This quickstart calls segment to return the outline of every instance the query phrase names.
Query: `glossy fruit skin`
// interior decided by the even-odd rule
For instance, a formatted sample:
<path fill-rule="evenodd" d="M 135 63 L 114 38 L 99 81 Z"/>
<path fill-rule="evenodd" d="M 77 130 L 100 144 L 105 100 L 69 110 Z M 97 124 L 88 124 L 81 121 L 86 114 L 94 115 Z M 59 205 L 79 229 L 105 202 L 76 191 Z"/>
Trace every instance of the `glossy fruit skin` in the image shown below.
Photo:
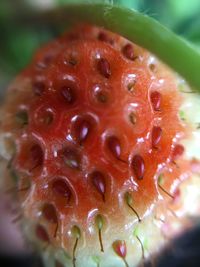
<path fill-rule="evenodd" d="M 178 115 L 181 99 L 177 87 L 177 82 L 172 73 L 160 63 L 156 63 L 156 73 L 149 66 L 149 62 L 152 57 L 148 52 L 119 36 L 89 25 L 83 25 L 74 29 L 60 38 L 48 44 L 36 53 L 32 63 L 25 69 L 11 89 L 15 94 L 5 103 L 5 113 L 8 118 L 3 125 L 3 130 L 12 134 L 16 144 L 16 153 L 11 166 L 23 177 L 27 175 L 31 182 L 31 189 L 24 197 L 24 201 L 31 194 L 31 199 L 24 208 L 25 216 L 32 218 L 36 224 L 41 222 L 46 231 L 46 237 L 40 225 L 36 228 L 40 239 L 51 244 L 62 247 L 71 254 L 76 255 L 75 250 L 82 243 L 81 238 L 85 238 L 88 249 L 99 241 L 97 230 L 88 231 L 95 228 L 95 217 L 97 213 L 105 218 L 105 226 L 101 228 L 104 240 L 108 240 L 106 246 L 111 248 L 115 240 L 122 240 L 123 250 L 116 250 L 120 257 L 125 258 L 127 253 L 124 237 L 118 236 L 120 231 L 124 234 L 124 228 L 127 221 L 141 222 L 144 215 L 158 200 L 160 193 L 158 189 L 157 178 L 161 172 L 165 172 L 169 169 L 173 171 L 167 182 L 166 190 L 170 190 L 175 178 L 181 175 L 185 171 L 185 162 L 181 162 L 184 168 L 177 170 L 175 163 L 184 152 L 179 144 L 180 138 L 174 138 L 179 135 L 183 137 L 187 136 L 188 131 L 181 122 Z M 18 126 L 14 118 L 16 114 L 23 108 L 27 112 L 28 124 Z M 133 198 L 131 204 L 138 214 L 139 221 L 122 196 L 130 191 Z M 70 230 L 75 228 L 80 229 L 80 235 L 75 237 Z M 55 236 L 55 223 L 58 227 L 58 232 Z M 42 213 L 41 217 L 36 216 L 37 211 Z M 111 226 L 113 235 L 108 234 Z M 66 235 L 60 236 L 61 230 Z"/>

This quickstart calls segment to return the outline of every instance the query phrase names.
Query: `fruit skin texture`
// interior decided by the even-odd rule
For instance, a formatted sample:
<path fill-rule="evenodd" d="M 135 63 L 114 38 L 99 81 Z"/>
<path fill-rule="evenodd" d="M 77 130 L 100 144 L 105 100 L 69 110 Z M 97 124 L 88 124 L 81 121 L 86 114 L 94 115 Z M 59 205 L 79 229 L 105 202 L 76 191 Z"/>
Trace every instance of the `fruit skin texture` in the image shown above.
<path fill-rule="evenodd" d="M 170 204 L 170 210 L 174 209 L 174 195 L 180 182 L 188 179 L 192 174 L 192 163 L 183 157 L 185 151 L 180 141 L 190 137 L 191 128 L 180 120 L 179 112 L 183 99 L 178 89 L 178 79 L 173 73 L 145 50 L 114 34 L 89 25 L 81 25 L 40 49 L 35 55 L 31 64 L 22 72 L 11 86 L 2 111 L 2 135 L 7 146 L 14 141 L 14 149 L 6 176 L 14 171 L 18 178 L 16 187 L 26 223 L 25 232 L 31 231 L 30 239 L 35 241 L 42 248 L 49 243 L 44 255 L 51 254 L 65 266 L 94 266 L 109 267 L 136 266 L 142 257 L 141 243 L 146 255 L 155 250 L 155 246 L 163 244 L 164 238 L 158 216 L 164 214 L 165 220 L 171 221 L 175 220 L 166 207 Z M 117 244 L 123 244 L 124 254 L 119 256 Z M 26 191 L 19 191 L 25 187 Z"/>

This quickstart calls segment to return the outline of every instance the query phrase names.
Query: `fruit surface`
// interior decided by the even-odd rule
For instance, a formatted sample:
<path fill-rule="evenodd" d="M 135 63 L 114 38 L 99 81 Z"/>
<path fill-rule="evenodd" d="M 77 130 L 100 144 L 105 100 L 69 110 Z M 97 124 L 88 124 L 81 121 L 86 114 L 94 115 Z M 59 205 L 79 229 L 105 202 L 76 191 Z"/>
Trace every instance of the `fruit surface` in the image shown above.
<path fill-rule="evenodd" d="M 187 114 L 187 104 L 194 101 L 186 100 L 184 90 L 190 90 L 180 79 L 148 52 L 123 38 L 99 28 L 87 25 L 82 25 L 76 27 L 60 38 L 47 44 L 36 53 L 31 64 L 20 74 L 10 87 L 6 100 L 1 112 L 1 141 L 3 156 L 9 163 L 5 171 L 7 178 L 5 184 L 10 185 L 9 178 L 14 176 L 16 181 L 16 191 L 24 218 L 22 221 L 24 233 L 43 250 L 45 246 L 44 256 L 50 266 L 87 267 L 93 266 L 112 267 L 134 266 L 166 243 L 166 236 L 191 224 L 187 219 L 187 185 L 199 188 L 196 177 L 199 171 L 198 154 L 187 153 L 188 146 L 195 146 L 192 135 L 198 132 L 195 119 Z"/>

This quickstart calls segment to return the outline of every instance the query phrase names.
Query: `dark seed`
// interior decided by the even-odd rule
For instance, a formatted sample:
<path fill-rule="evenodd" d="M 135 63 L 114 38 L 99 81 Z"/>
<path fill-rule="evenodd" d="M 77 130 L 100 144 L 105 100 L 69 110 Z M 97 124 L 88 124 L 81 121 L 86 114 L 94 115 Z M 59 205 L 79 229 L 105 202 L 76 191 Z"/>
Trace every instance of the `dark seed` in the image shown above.
<path fill-rule="evenodd" d="M 27 125 L 28 123 L 28 114 L 26 110 L 23 110 L 19 111 L 16 115 L 16 119 L 19 124 L 23 126 Z"/>
<path fill-rule="evenodd" d="M 42 82 L 34 82 L 32 87 L 33 89 L 34 94 L 37 96 L 42 96 L 45 90 L 45 84 Z"/>
<path fill-rule="evenodd" d="M 61 94 L 64 100 L 69 104 L 73 104 L 75 102 L 76 98 L 76 97 L 75 93 L 74 88 L 67 86 L 63 86 L 61 89 Z"/>
<path fill-rule="evenodd" d="M 154 126 L 152 130 L 152 146 L 153 148 L 157 148 L 157 146 L 159 143 L 160 142 L 162 133 L 162 129 L 158 126 Z"/>
<path fill-rule="evenodd" d="M 108 137 L 107 141 L 107 145 L 109 149 L 115 158 L 119 159 L 121 155 L 121 146 L 120 141 L 117 137 L 113 136 L 109 136 L 111 137 Z"/>
<path fill-rule="evenodd" d="M 100 172 L 98 171 L 94 171 L 90 176 L 93 184 L 94 186 L 101 195 L 102 195 L 103 201 L 105 201 L 105 197 L 106 187 L 105 179 L 104 175 Z"/>
<path fill-rule="evenodd" d="M 78 121 L 76 122 L 75 127 L 75 133 L 76 139 L 80 144 L 86 140 L 90 132 L 91 127 L 91 123 L 89 121 L 82 119 L 84 120 Z"/>
<path fill-rule="evenodd" d="M 42 225 L 38 224 L 36 227 L 35 231 L 36 235 L 41 241 L 49 243 L 50 239 L 49 241 L 49 237 L 48 234 L 46 230 Z"/>
<path fill-rule="evenodd" d="M 55 267 L 64 267 L 64 266 L 60 261 L 56 260 L 55 263 Z"/>
<path fill-rule="evenodd" d="M 175 146 L 172 153 L 172 161 L 176 160 L 178 158 L 184 153 L 184 149 L 185 150 L 183 145 L 179 144 L 175 145 Z"/>
<path fill-rule="evenodd" d="M 127 249 L 126 250 L 126 245 L 125 241 L 121 240 L 118 240 L 114 242 L 113 245 L 112 245 L 115 252 L 119 257 L 124 258 L 126 257 Z"/>
<path fill-rule="evenodd" d="M 101 41 L 111 44 L 113 44 L 113 40 L 109 38 L 109 36 L 104 32 L 100 32 L 98 36 L 98 39 Z"/>
<path fill-rule="evenodd" d="M 108 102 L 108 96 L 106 95 L 107 94 L 101 91 L 100 91 L 96 93 L 96 97 L 98 101 L 99 102 L 104 103 Z"/>
<path fill-rule="evenodd" d="M 105 59 L 104 58 L 100 58 L 102 59 L 99 59 L 98 64 L 98 68 L 99 72 L 106 78 L 109 78 L 111 75 L 111 71 L 109 62 Z"/>
<path fill-rule="evenodd" d="M 157 71 L 156 70 L 156 65 L 152 63 L 149 65 L 149 69 L 153 72 Z"/>
<path fill-rule="evenodd" d="M 54 180 L 52 184 L 52 186 L 53 192 L 61 197 L 65 198 L 67 203 L 70 201 L 71 197 L 72 194 L 67 182 L 63 179 L 61 178 L 57 178 L 59 179 Z"/>
<path fill-rule="evenodd" d="M 139 155 L 135 155 L 132 159 L 131 165 L 134 173 L 137 179 L 139 180 L 143 179 L 144 174 L 145 170 L 145 166 L 143 158 Z"/>
<path fill-rule="evenodd" d="M 34 169 L 42 165 L 43 163 L 43 157 L 44 157 L 42 148 L 37 144 L 35 144 L 31 146 L 29 153 L 29 158 L 31 162 L 32 168 L 33 169 Z"/>
<path fill-rule="evenodd" d="M 161 94 L 157 91 L 155 91 L 151 93 L 150 97 L 153 109 L 155 110 L 153 111 L 160 111 L 161 103 Z"/>
<path fill-rule="evenodd" d="M 36 63 L 36 66 L 41 69 L 43 69 L 47 68 L 50 64 L 52 60 L 52 56 L 50 55 L 46 55 L 43 60 Z"/>
<path fill-rule="evenodd" d="M 44 205 L 42 209 L 42 213 L 45 219 L 50 222 L 53 223 L 57 224 L 58 221 L 56 212 L 55 207 L 51 204 L 48 203 L 44 204 Z"/>
<path fill-rule="evenodd" d="M 65 164 L 69 167 L 73 169 L 81 170 L 80 169 L 80 164 L 81 166 L 80 158 L 77 152 L 71 148 L 65 148 L 62 153 L 63 159 Z"/>
<path fill-rule="evenodd" d="M 38 119 L 39 123 L 43 124 L 44 125 L 50 125 L 53 121 L 54 117 L 53 119 L 53 113 L 51 111 L 47 110 L 45 111 L 44 112 L 44 113 L 38 116 Z"/>
<path fill-rule="evenodd" d="M 123 47 L 122 51 L 124 55 L 127 59 L 134 60 L 135 59 L 133 46 L 131 44 L 127 44 Z"/>

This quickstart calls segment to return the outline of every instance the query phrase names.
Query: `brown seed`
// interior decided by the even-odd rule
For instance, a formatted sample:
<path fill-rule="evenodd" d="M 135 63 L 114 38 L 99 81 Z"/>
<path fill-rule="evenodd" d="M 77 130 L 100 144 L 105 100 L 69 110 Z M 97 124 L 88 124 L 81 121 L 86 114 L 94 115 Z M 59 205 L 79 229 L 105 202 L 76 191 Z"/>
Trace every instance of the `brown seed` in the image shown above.
<path fill-rule="evenodd" d="M 45 204 L 44 205 L 42 209 L 42 213 L 45 219 L 50 222 L 53 223 L 57 224 L 58 222 L 57 214 L 55 208 L 52 204 L 47 203 Z"/>
<path fill-rule="evenodd" d="M 153 91 L 150 96 L 152 106 L 155 112 L 156 111 L 160 111 L 161 103 L 161 94 L 157 91 Z"/>
<path fill-rule="evenodd" d="M 134 173 L 137 179 L 139 180 L 143 179 L 144 174 L 145 170 L 145 166 L 143 158 L 139 155 L 135 155 L 132 159 L 131 165 Z"/>
<path fill-rule="evenodd" d="M 76 150 L 75 150 L 71 148 L 65 148 L 62 152 L 62 156 L 65 164 L 69 167 L 73 169 L 75 169 L 80 170 L 81 166 L 81 161 L 79 156 Z"/>
<path fill-rule="evenodd" d="M 132 124 L 135 125 L 137 120 L 136 117 L 135 113 L 133 112 L 132 111 L 129 115 L 129 119 Z"/>
<path fill-rule="evenodd" d="M 38 224 L 36 227 L 35 232 L 36 236 L 42 241 L 48 243 L 49 243 L 50 239 L 49 240 L 49 236 L 46 230 L 42 225 Z"/>
<path fill-rule="evenodd" d="M 124 55 L 127 59 L 134 60 L 135 59 L 133 45 L 129 44 L 127 44 L 123 47 L 122 51 Z"/>
<path fill-rule="evenodd" d="M 107 145 L 110 151 L 113 155 L 115 158 L 119 159 L 121 155 L 121 147 L 120 140 L 115 136 L 112 136 L 108 137 L 107 141 Z"/>
<path fill-rule="evenodd" d="M 101 74 L 106 78 L 109 78 L 111 75 L 111 71 L 109 62 L 104 58 L 102 58 L 98 60 L 98 69 Z"/>
<path fill-rule="evenodd" d="M 152 146 L 153 148 L 157 148 L 158 144 L 159 144 L 161 139 L 162 131 L 161 127 L 157 126 L 154 126 L 152 130 Z"/>
<path fill-rule="evenodd" d="M 69 86 L 63 86 L 61 89 L 61 95 L 66 102 L 67 103 L 69 104 L 73 104 L 76 100 L 76 96 L 74 88 L 73 88 Z"/>
<path fill-rule="evenodd" d="M 61 178 L 58 178 L 54 180 L 52 184 L 52 189 L 54 193 L 61 197 L 65 198 L 67 203 L 70 201 L 71 197 L 72 194 L 68 184 L 65 180 Z"/>
<path fill-rule="evenodd" d="M 99 102 L 104 104 L 108 102 L 108 94 L 106 92 L 100 91 L 96 93 L 96 97 L 98 101 Z"/>
<path fill-rule="evenodd" d="M 42 82 L 34 82 L 32 86 L 33 91 L 36 96 L 42 96 L 45 90 L 45 84 Z"/>
<path fill-rule="evenodd" d="M 105 201 L 106 186 L 105 177 L 100 171 L 94 171 L 90 176 L 93 184 L 94 186 L 101 195 L 102 195 L 103 201 Z"/>
<path fill-rule="evenodd" d="M 64 266 L 60 261 L 56 260 L 55 261 L 55 267 L 64 267 Z"/>

